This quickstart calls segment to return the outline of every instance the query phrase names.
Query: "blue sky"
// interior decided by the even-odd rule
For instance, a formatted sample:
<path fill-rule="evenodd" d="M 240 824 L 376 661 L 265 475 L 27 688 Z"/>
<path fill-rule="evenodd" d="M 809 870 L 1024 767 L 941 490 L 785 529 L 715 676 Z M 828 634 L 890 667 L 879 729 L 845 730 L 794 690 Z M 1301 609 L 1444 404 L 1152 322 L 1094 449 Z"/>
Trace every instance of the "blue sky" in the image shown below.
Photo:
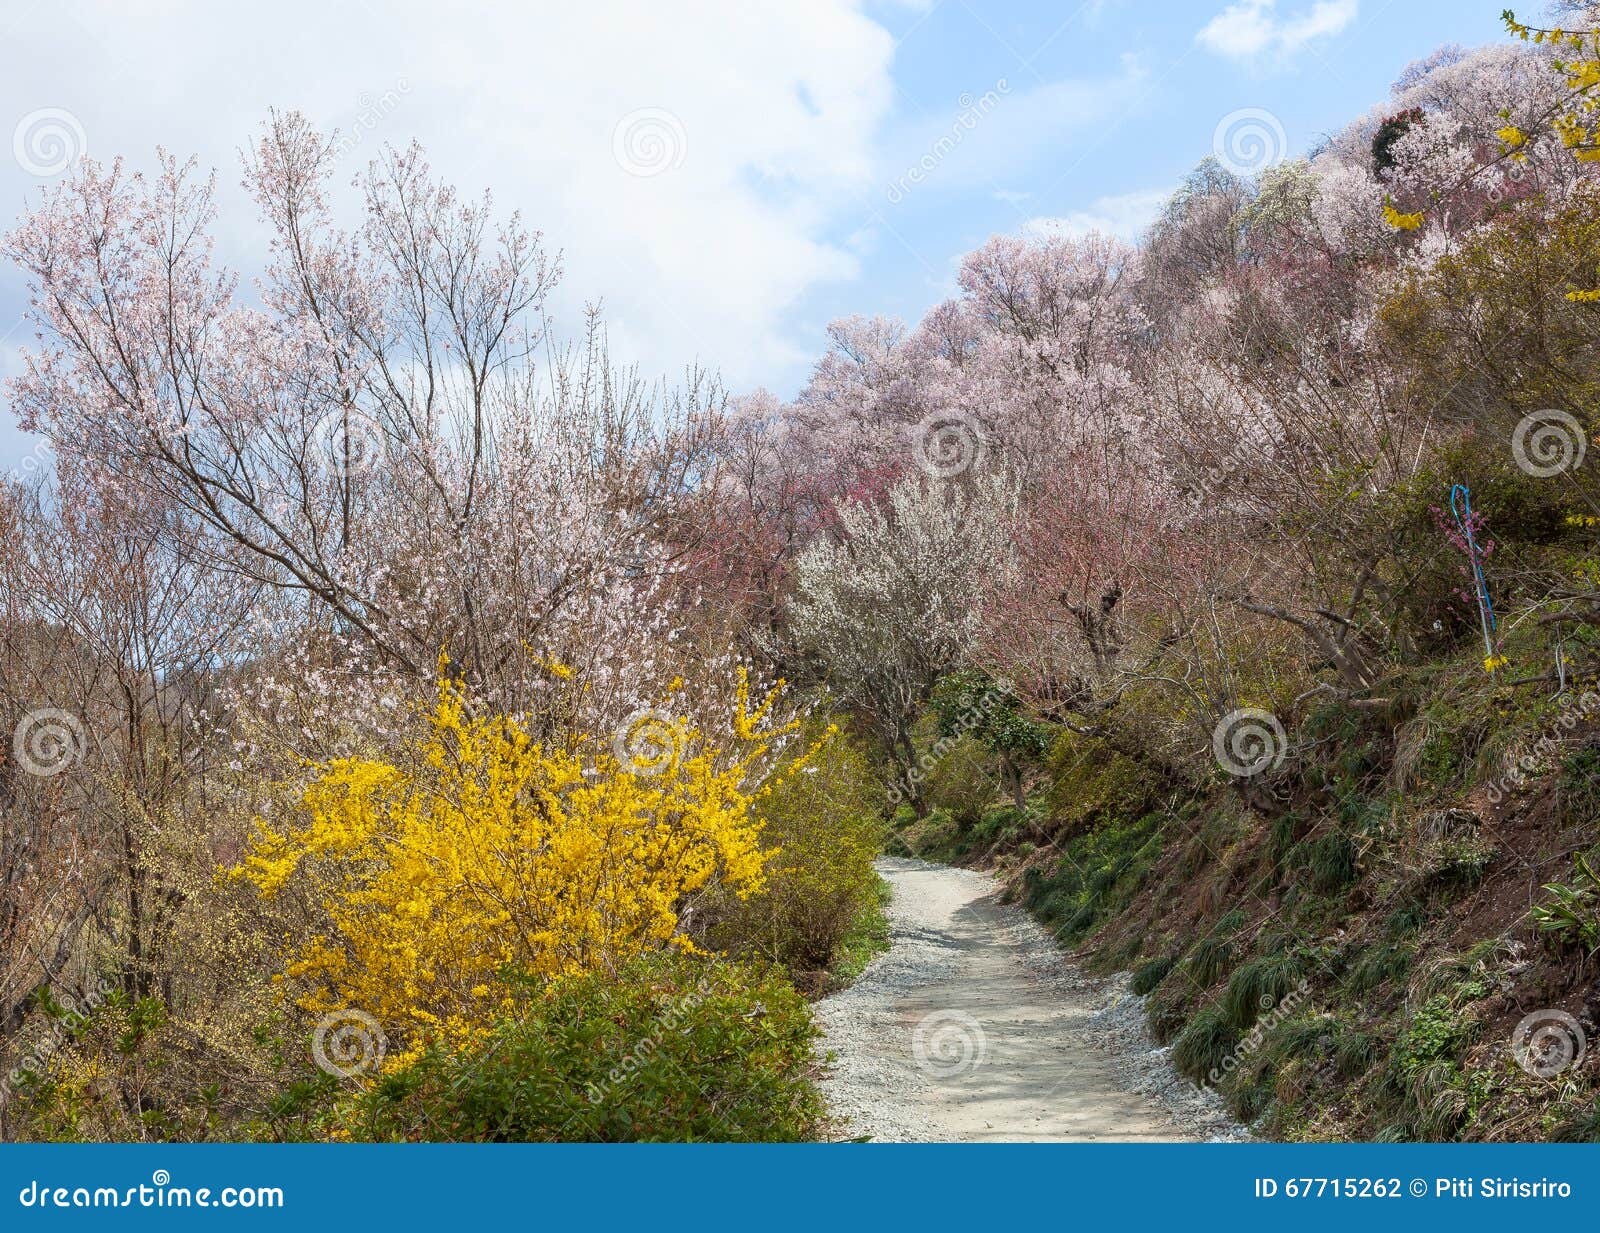
<path fill-rule="evenodd" d="M 0 218 L 14 219 L 31 193 L 59 178 L 57 150 L 147 164 L 158 143 L 220 169 L 220 257 L 250 273 L 263 241 L 237 184 L 237 153 L 270 107 L 294 107 L 348 136 L 340 170 L 354 170 L 381 142 L 423 141 L 440 172 L 472 191 L 488 186 L 563 251 L 567 278 L 554 303 L 559 329 L 575 324 L 585 301 L 605 302 L 615 352 L 652 373 L 675 373 L 692 360 L 721 370 L 732 388 L 795 393 L 823 345 L 827 321 L 856 312 L 915 318 L 953 290 L 957 260 L 994 233 L 1047 225 L 1136 232 L 1172 187 L 1211 150 L 1224 118 L 1246 109 L 1281 129 L 1289 157 L 1381 101 L 1404 66 L 1447 41 L 1473 45 L 1499 39 L 1501 0 L 1064 0 L 859 0 L 600 1 L 590 4 L 480 0 L 451 8 L 447 25 L 434 4 L 287 0 L 263 21 L 194 0 L 21 0 L 0 11 Z M 0 269 L 0 376 L 16 370 L 25 288 L 16 270 Z M 0 465 L 15 466 L 29 444 L 0 416 Z M 355 198 L 346 189 L 339 208 L 353 219 Z"/>
<path fill-rule="evenodd" d="M 1015 231 L 1042 217 L 1137 230 L 1193 166 L 1210 152 L 1220 119 L 1242 109 L 1265 109 L 1280 120 L 1291 157 L 1381 101 L 1404 67 L 1444 43 L 1480 44 L 1502 38 L 1499 0 L 1369 1 L 1323 7 L 1337 31 L 1287 47 L 1282 36 L 1318 6 L 1286 0 L 1270 7 L 1174 0 L 1121 4 L 980 3 L 948 0 L 922 9 L 883 4 L 870 10 L 897 38 L 894 65 L 896 107 L 887 144 L 903 151 L 924 149 L 956 122 L 963 91 L 978 97 L 1003 79 L 1011 90 L 962 140 L 961 147 L 896 205 L 880 195 L 861 209 L 870 218 L 857 245 L 862 272 L 854 284 L 818 287 L 796 315 L 803 332 L 815 336 L 828 319 L 850 312 L 889 313 L 913 320 L 951 289 L 955 261 L 996 232 Z M 1236 51 L 1229 55 L 1226 31 L 1202 41 L 1199 33 L 1230 8 L 1244 18 L 1258 11 L 1278 40 L 1251 51 L 1261 25 L 1235 24 Z"/>

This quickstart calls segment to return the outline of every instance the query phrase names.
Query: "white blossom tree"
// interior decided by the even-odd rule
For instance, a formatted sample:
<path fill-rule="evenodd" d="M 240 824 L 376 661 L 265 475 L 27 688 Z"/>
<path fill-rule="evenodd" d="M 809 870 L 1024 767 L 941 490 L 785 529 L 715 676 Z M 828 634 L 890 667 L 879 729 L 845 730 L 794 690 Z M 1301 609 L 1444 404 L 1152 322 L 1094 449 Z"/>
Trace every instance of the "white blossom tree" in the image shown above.
<path fill-rule="evenodd" d="M 997 476 L 982 476 L 963 484 L 907 478 L 894 485 L 884 506 L 848 502 L 838 509 L 839 534 L 818 539 L 797 559 L 795 594 L 789 609 L 790 634 L 801 649 L 820 663 L 835 694 L 867 716 L 907 776 L 913 802 L 921 802 L 911 773 L 916 757 L 911 731 L 939 676 L 964 662 L 982 626 L 981 602 L 991 580 L 1011 568 L 1010 531 L 1016 500 L 1012 486 Z"/>

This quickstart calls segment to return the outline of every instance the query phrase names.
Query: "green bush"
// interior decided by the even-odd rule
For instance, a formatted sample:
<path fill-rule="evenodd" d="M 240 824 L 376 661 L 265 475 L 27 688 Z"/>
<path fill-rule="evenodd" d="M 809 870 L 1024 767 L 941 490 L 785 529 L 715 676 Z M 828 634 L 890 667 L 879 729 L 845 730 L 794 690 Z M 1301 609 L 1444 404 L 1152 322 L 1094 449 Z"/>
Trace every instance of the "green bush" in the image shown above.
<path fill-rule="evenodd" d="M 1559 795 L 1565 817 L 1575 824 L 1590 822 L 1600 816 L 1600 747 L 1590 745 L 1581 748 L 1564 759 L 1558 784 Z"/>
<path fill-rule="evenodd" d="M 22 1055 L 27 1061 L 13 1073 L 14 1095 L 8 1113 L 18 1139 L 46 1141 L 101 1141 L 134 1138 L 169 1139 L 195 1136 L 204 1116 L 198 1100 L 153 1102 L 143 1110 L 130 1109 L 123 1092 L 135 1074 L 160 1072 L 173 1066 L 168 1032 L 171 1022 L 169 1007 L 156 997 L 133 998 L 106 983 L 107 992 L 90 1005 L 66 1007 L 45 988 L 35 999 L 43 1020 L 33 1025 L 41 1031 Z"/>
<path fill-rule="evenodd" d="M 1541 934 L 1559 950 L 1574 947 L 1590 954 L 1600 952 L 1600 874 L 1583 854 L 1575 857 L 1575 880 L 1573 884 L 1549 883 L 1542 887 L 1547 899 L 1531 909 L 1531 917 Z"/>
<path fill-rule="evenodd" d="M 1034 816 L 1029 809 L 1018 809 L 1012 805 L 1006 804 L 985 811 L 972 833 L 974 839 L 983 844 L 992 844 L 1023 831 L 1035 821 Z"/>
<path fill-rule="evenodd" d="M 986 811 L 1004 797 L 1004 791 L 997 779 L 992 755 L 969 733 L 949 741 L 930 771 L 924 787 L 924 800 L 930 807 L 947 811 L 961 829 L 974 827 Z"/>
<path fill-rule="evenodd" d="M 1204 988 L 1214 984 L 1231 970 L 1234 962 L 1234 949 L 1230 938 L 1247 921 L 1245 915 L 1236 909 L 1221 918 L 1208 935 L 1198 941 L 1187 956 L 1187 967 L 1195 987 Z"/>
<path fill-rule="evenodd" d="M 1027 768 L 1050 748 L 1050 729 L 1029 717 L 1026 706 L 1005 683 L 992 679 L 983 672 L 968 670 L 951 674 L 938 682 L 930 701 L 940 739 L 960 738 L 973 740 L 977 747 L 991 755 L 1010 801 L 1019 808 L 1023 805 Z"/>
<path fill-rule="evenodd" d="M 943 808 L 935 808 L 922 818 L 913 820 L 897 829 L 893 853 L 930 861 L 952 863 L 960 859 L 966 853 L 969 836 L 964 834 L 955 819 Z"/>
<path fill-rule="evenodd" d="M 1494 421 L 1444 443 L 1409 480 L 1402 483 L 1375 509 L 1367 533 L 1381 535 L 1410 566 L 1406 586 L 1396 592 L 1388 620 L 1409 630 L 1424 653 L 1463 652 L 1481 658 L 1475 605 L 1465 596 L 1466 560 L 1446 539 L 1445 526 L 1450 524 L 1449 495 L 1454 483 L 1470 487 L 1472 508 L 1484 519 L 1488 535 L 1506 555 L 1515 552 L 1528 564 L 1573 535 L 1565 520 L 1579 498 L 1573 488 L 1528 475 L 1515 465 L 1508 441 L 1521 412 L 1503 408 L 1495 412 Z M 1498 578 L 1497 606 L 1515 596 L 1520 580 Z M 1569 483 L 1583 485 L 1590 467 L 1570 473 Z M 1525 409 L 1562 406 L 1568 399 L 1531 403 Z"/>
<path fill-rule="evenodd" d="M 1397 1038 L 1390 1060 L 1391 1067 L 1398 1076 L 1410 1080 L 1436 1063 L 1453 1063 L 1476 1038 L 1482 1026 L 1470 1013 L 1458 1008 L 1448 995 L 1433 996 L 1415 1011 Z"/>
<path fill-rule="evenodd" d="M 716 889 L 697 905 L 705 945 L 737 957 L 756 958 L 786 965 L 799 981 L 813 983 L 832 965 L 842 941 L 877 902 L 878 882 L 873 863 L 883 844 L 882 788 L 861 747 L 837 735 L 814 758 L 807 771 L 782 780 L 758 805 L 764 847 L 776 850 L 768 865 L 764 887 L 747 899 Z"/>
<path fill-rule="evenodd" d="M 1050 786 L 1046 799 L 1051 816 L 1069 833 L 1099 822 L 1134 820 L 1147 811 L 1155 788 L 1148 769 L 1112 749 L 1102 741 L 1066 730 L 1058 736 L 1048 755 Z"/>
<path fill-rule="evenodd" d="M 1158 1044 L 1167 1045 L 1181 1030 L 1188 1020 L 1189 1002 L 1186 989 L 1163 985 L 1155 992 L 1147 1006 L 1147 1016 L 1150 1029 Z M 1184 982 L 1173 982 L 1180 987 Z"/>
<path fill-rule="evenodd" d="M 1397 985 L 1405 979 L 1411 968 L 1413 960 L 1413 945 L 1405 942 L 1382 942 L 1364 948 L 1354 953 L 1345 981 L 1348 990 L 1360 998 L 1386 986 Z"/>
<path fill-rule="evenodd" d="M 1307 888 L 1318 894 L 1330 894 L 1338 892 L 1353 883 L 1358 876 L 1356 847 L 1349 837 L 1339 831 L 1332 831 L 1318 838 L 1302 841 L 1290 855 L 1290 863 L 1294 867 L 1305 871 Z"/>
<path fill-rule="evenodd" d="M 886 909 L 892 898 L 889 882 L 876 876 L 873 896 L 858 915 L 852 927 L 839 942 L 823 986 L 824 993 L 847 987 L 855 981 L 873 958 L 889 949 L 891 944 L 890 927 Z"/>
<path fill-rule="evenodd" d="M 498 1025 L 481 1047 L 468 1054 L 434 1052 L 351 1100 L 337 1115 L 350 1138 L 386 1141 L 797 1141 L 813 1133 L 823 1111 L 811 1078 L 813 1027 L 808 1005 L 776 969 L 661 953 L 635 962 L 616 973 L 564 978 L 530 990 L 514 1017 Z"/>

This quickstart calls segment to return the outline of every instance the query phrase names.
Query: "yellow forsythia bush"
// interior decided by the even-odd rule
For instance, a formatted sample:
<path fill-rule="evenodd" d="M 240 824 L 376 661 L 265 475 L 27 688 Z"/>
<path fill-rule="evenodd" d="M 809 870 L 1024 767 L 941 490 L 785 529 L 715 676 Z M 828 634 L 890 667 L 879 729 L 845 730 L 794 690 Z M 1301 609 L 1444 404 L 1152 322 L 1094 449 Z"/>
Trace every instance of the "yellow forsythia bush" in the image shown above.
<path fill-rule="evenodd" d="M 672 752 L 641 773 L 611 755 L 609 742 L 577 737 L 558 746 L 536 742 L 515 716 L 475 717 L 461 688 L 441 678 L 425 736 L 395 762 L 347 757 L 323 765 L 303 794 L 301 824 L 281 831 L 262 823 L 243 864 L 229 872 L 270 898 L 291 887 L 321 910 L 328 932 L 289 942 L 284 976 L 301 986 L 300 1007 L 312 1013 L 351 1008 L 375 1017 L 391 1042 L 389 1070 L 408 1064 L 431 1043 L 463 1048 L 485 1037 L 496 1016 L 512 1012 L 514 980 L 607 971 L 648 950 L 690 945 L 677 931 L 682 898 L 716 879 L 740 896 L 760 888 L 765 859 L 751 802 L 771 789 L 748 784 L 773 737 L 791 730 L 762 731 L 777 690 L 752 710 L 747 683 L 740 677 L 730 750 L 711 748 L 683 722 Z M 791 774 L 807 759 L 804 754 L 781 772 Z"/>

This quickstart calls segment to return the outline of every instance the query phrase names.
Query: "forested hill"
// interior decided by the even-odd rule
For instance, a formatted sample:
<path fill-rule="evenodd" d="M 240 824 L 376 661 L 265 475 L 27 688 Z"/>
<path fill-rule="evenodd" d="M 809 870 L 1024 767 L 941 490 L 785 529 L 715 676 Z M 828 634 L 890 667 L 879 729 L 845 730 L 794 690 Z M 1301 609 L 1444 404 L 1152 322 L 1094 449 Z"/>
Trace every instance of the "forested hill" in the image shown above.
<path fill-rule="evenodd" d="M 1176 1065 L 1272 1135 L 1327 1138 L 1594 1137 L 1600 926 L 1599 490 L 1593 453 L 1600 330 L 1600 199 L 1593 179 L 1592 40 L 1517 29 L 1505 45 L 1441 51 L 1404 71 L 1389 97 L 1308 154 L 1241 175 L 1213 159 L 1199 166 L 1138 246 L 1058 235 L 995 238 L 961 264 L 961 294 L 910 329 L 882 320 L 842 322 L 810 385 L 783 417 L 855 504 L 797 561 L 789 628 L 895 756 L 898 845 L 911 854 L 997 865 L 1019 899 L 1105 971 L 1127 969 Z M 953 492 L 902 479 L 893 462 L 908 431 Z M 1261 120 L 1240 149 L 1272 148 Z"/>

